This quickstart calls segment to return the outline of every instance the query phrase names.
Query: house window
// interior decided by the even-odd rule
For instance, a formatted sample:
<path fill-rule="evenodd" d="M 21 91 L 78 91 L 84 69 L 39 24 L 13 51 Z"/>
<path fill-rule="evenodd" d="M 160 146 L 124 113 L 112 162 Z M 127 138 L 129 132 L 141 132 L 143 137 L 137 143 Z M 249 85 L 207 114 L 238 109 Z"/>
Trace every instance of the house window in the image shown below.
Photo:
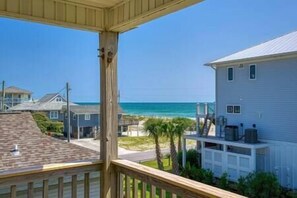
<path fill-rule="evenodd" d="M 58 119 L 58 111 L 50 111 L 50 119 Z"/>
<path fill-rule="evenodd" d="M 62 102 L 62 98 L 61 97 L 57 97 L 56 100 L 56 102 Z"/>
<path fill-rule="evenodd" d="M 256 65 L 250 65 L 249 68 L 249 79 L 253 80 L 256 79 Z"/>
<path fill-rule="evenodd" d="M 226 110 L 228 114 L 240 114 L 241 112 L 241 106 L 239 105 L 227 105 L 227 106 Z"/>
<path fill-rule="evenodd" d="M 240 114 L 241 113 L 241 109 L 240 106 L 234 106 L 234 113 L 236 114 Z"/>
<path fill-rule="evenodd" d="M 227 80 L 229 81 L 233 81 L 234 79 L 234 68 L 232 67 L 228 67 L 227 70 Z"/>
<path fill-rule="evenodd" d="M 90 120 L 90 116 L 91 118 L 90 114 L 85 114 L 85 120 Z"/>
<path fill-rule="evenodd" d="M 227 107 L 227 113 L 231 114 L 234 113 L 234 109 L 233 106 L 229 105 Z"/>
<path fill-rule="evenodd" d="M 76 120 L 76 114 L 73 114 L 73 120 Z"/>

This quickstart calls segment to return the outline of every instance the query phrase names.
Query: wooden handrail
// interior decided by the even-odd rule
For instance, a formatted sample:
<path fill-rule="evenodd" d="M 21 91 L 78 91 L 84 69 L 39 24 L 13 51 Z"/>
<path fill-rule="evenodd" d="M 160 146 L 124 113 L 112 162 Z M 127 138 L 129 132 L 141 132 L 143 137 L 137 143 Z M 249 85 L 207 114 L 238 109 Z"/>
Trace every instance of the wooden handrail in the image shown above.
<path fill-rule="evenodd" d="M 40 179 L 41 180 L 55 176 L 59 176 L 77 174 L 81 172 L 88 172 L 99 171 L 101 170 L 103 165 L 102 161 L 98 160 L 96 161 L 73 162 L 71 163 L 62 163 L 52 164 L 40 166 L 36 166 L 25 169 L 20 169 L 16 171 L 7 171 L 0 173 L 0 185 L 10 185 L 24 182 L 25 181 L 31 181 Z"/>
<path fill-rule="evenodd" d="M 228 198 L 243 197 L 243 196 L 233 193 L 211 186 L 182 177 L 165 172 L 136 163 L 126 160 L 119 159 L 117 160 L 113 160 L 112 163 L 115 167 L 118 172 L 125 174 L 138 179 L 142 181 L 169 191 L 173 193 L 180 194 L 184 197 L 212 197 L 219 198 L 223 197 Z"/>

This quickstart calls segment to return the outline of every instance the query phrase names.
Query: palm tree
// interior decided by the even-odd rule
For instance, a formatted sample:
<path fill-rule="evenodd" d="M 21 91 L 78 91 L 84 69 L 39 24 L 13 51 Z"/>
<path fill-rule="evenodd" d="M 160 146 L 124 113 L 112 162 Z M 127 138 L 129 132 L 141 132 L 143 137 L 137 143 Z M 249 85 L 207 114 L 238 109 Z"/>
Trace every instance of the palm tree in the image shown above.
<path fill-rule="evenodd" d="M 176 147 L 174 141 L 177 134 L 176 133 L 176 127 L 178 126 L 171 121 L 167 120 L 166 122 L 163 122 L 162 127 L 163 133 L 169 138 L 170 142 L 170 151 L 172 162 L 172 173 L 178 175 L 179 175 L 179 167 L 178 163 Z"/>
<path fill-rule="evenodd" d="M 193 121 L 191 119 L 179 117 L 177 118 L 175 118 L 171 121 L 176 125 L 175 130 L 176 135 L 178 138 L 178 152 L 181 152 L 182 150 L 182 139 L 181 141 L 183 134 L 184 136 L 185 130 L 186 130 L 192 126 L 193 125 Z"/>
<path fill-rule="evenodd" d="M 155 142 L 155 146 L 156 158 L 158 166 L 158 167 L 160 170 L 164 170 L 163 161 L 162 163 L 161 155 L 161 151 L 159 141 L 159 137 L 162 136 L 162 129 L 161 129 L 163 121 L 162 119 L 153 118 L 149 118 L 144 124 L 144 130 L 149 133 L 149 136 L 153 138 Z"/>

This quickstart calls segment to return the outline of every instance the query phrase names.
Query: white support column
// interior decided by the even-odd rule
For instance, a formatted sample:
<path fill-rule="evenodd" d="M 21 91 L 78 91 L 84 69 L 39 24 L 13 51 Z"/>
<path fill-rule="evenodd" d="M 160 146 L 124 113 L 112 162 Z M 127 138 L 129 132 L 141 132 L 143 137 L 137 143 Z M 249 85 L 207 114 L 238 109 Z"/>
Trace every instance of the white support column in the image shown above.
<path fill-rule="evenodd" d="M 77 130 L 78 131 L 77 134 L 78 132 L 77 137 L 78 141 L 80 138 L 80 132 L 79 119 L 79 114 L 76 115 L 77 119 Z"/>
<path fill-rule="evenodd" d="M 186 140 L 187 139 L 183 138 L 183 142 L 182 157 L 182 165 L 185 169 L 186 163 L 186 150 L 187 152 L 186 147 Z"/>
<path fill-rule="evenodd" d="M 100 106 L 100 128 L 101 132 L 100 134 L 101 138 L 100 149 L 100 157 L 103 162 L 103 167 L 100 175 L 101 185 L 100 192 L 101 198 L 113 198 L 117 197 L 117 193 L 116 189 L 117 183 L 117 176 L 113 166 L 111 165 L 112 160 L 117 159 L 118 155 L 118 144 L 117 140 L 118 122 L 118 104 L 117 100 L 118 96 L 117 68 L 118 38 L 118 33 L 112 32 L 101 32 L 100 35 L 100 46 L 99 50 L 100 54 Z"/>
<path fill-rule="evenodd" d="M 205 159 L 204 152 L 204 148 L 205 144 L 202 140 L 201 143 L 201 167 L 204 168 L 204 157 Z"/>
<path fill-rule="evenodd" d="M 256 171 L 256 149 L 255 148 L 251 148 L 251 169 L 252 171 Z"/>

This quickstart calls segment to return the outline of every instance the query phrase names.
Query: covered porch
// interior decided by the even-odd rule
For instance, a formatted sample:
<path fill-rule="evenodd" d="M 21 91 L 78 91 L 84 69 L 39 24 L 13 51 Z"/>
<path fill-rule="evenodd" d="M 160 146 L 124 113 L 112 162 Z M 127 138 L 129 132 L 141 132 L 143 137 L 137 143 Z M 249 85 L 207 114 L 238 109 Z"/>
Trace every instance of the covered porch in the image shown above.
<path fill-rule="evenodd" d="M 78 188 L 83 190 L 83 197 L 95 197 L 91 193 L 92 173 L 99 172 L 100 183 L 97 187 L 101 197 L 160 197 L 166 197 L 167 192 L 173 197 L 238 197 L 238 195 L 184 178 L 124 160 L 118 159 L 117 142 L 118 120 L 118 107 L 117 94 L 118 90 L 117 71 L 118 43 L 119 34 L 132 29 L 144 23 L 200 2 L 202 0 L 0 0 L 0 16 L 60 26 L 97 32 L 99 36 L 99 45 L 98 54 L 100 65 L 100 128 L 101 132 L 100 157 L 99 161 L 57 164 L 50 164 L 25 170 L 7 171 L 0 172 L 0 186 L 9 187 L 8 197 L 18 197 L 19 190 L 18 186 L 22 183 L 24 192 L 29 198 L 34 197 L 38 188 L 42 197 L 52 197 L 49 192 L 52 187 L 49 183 L 50 179 L 56 179 L 57 197 L 66 197 L 66 179 L 70 197 L 81 197 L 77 194 L 82 192 Z M 78 174 L 82 175 L 79 180 Z M 149 188 L 149 194 L 146 193 Z"/>

